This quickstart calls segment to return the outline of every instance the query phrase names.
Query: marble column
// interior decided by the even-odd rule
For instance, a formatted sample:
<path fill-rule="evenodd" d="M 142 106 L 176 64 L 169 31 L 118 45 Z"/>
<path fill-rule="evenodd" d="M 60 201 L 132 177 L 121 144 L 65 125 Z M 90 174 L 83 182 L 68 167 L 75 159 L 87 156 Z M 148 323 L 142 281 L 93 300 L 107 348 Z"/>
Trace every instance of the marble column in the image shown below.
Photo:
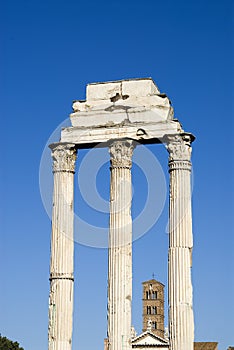
<path fill-rule="evenodd" d="M 48 342 L 48 350 L 71 350 L 72 346 L 72 332 L 73 310 L 73 285 L 74 281 L 73 272 L 73 257 L 74 253 L 73 224 L 74 217 L 73 208 L 74 186 L 74 178 L 76 154 L 76 149 L 74 144 L 60 143 L 50 145 L 52 152 L 53 163 L 54 185 L 52 223 L 51 246 L 50 277 L 49 317 Z"/>
<path fill-rule="evenodd" d="M 108 290 L 108 346 L 109 350 L 131 350 L 131 312 L 132 290 L 132 223 L 131 212 L 132 192 L 131 175 L 132 157 L 134 146 L 133 140 L 122 140 L 120 141 L 115 141 L 110 145 L 111 167 L 110 207 L 110 220 L 109 243 Z"/>
<path fill-rule="evenodd" d="M 192 224 L 191 199 L 191 144 L 194 139 L 194 135 L 184 133 L 183 134 L 168 138 L 167 148 L 169 153 L 170 193 L 169 224 L 169 249 L 168 264 L 169 274 L 168 278 L 169 292 L 168 296 L 169 308 L 169 322 L 170 350 L 193 350 L 194 334 L 194 325 L 192 299 L 191 267 L 192 261 L 192 249 L 193 245 Z"/>

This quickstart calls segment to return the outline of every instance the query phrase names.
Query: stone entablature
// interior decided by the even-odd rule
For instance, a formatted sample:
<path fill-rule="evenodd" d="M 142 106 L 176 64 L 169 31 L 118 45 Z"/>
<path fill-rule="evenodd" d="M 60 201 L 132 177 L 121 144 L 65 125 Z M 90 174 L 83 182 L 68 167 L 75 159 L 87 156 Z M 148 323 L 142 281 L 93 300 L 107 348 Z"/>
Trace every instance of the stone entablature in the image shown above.
<path fill-rule="evenodd" d="M 174 113 L 169 99 L 164 93 L 160 93 L 158 88 L 151 78 L 145 79 L 137 79 L 103 83 L 88 84 L 87 89 L 87 99 L 84 101 L 75 101 L 73 104 L 73 112 L 70 116 L 72 127 L 63 128 L 61 135 L 61 142 L 68 142 L 77 143 L 84 146 L 97 143 L 107 142 L 111 139 L 130 138 L 139 142 L 150 142 L 155 143 L 160 142 L 168 135 L 174 135 L 183 132 L 182 128 L 178 120 L 173 118 Z"/>
<path fill-rule="evenodd" d="M 86 91 L 87 100 L 83 101 L 75 101 L 73 104 L 73 108 L 74 112 L 70 116 L 73 127 L 95 127 L 120 125 L 122 122 L 128 124 L 141 122 L 152 123 L 164 121 L 168 121 L 173 119 L 173 108 L 172 108 L 169 100 L 165 94 L 161 94 L 158 88 L 150 78 L 146 79 L 126 80 L 113 82 L 89 84 Z M 99 118 L 95 117 L 99 114 Z"/>

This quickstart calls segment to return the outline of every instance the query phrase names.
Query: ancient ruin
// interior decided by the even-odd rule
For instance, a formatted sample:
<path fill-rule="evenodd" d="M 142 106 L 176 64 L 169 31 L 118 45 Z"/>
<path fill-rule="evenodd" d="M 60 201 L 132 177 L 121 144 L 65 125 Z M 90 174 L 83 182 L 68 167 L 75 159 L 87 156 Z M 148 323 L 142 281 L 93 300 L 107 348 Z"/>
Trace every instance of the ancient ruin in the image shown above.
<path fill-rule="evenodd" d="M 167 96 L 161 93 L 152 79 L 135 79 L 112 82 L 89 84 L 87 88 L 86 100 L 73 102 L 74 111 L 70 117 L 72 126 L 62 130 L 60 142 L 51 145 L 53 161 L 54 186 L 51 248 L 49 319 L 49 350 L 71 350 L 73 306 L 73 252 L 74 248 L 73 233 L 73 218 L 74 176 L 77 151 L 81 148 L 91 148 L 98 144 L 102 147 L 109 147 L 111 170 L 109 249 L 108 296 L 108 350 L 128 350 L 132 349 L 131 338 L 132 263 L 131 175 L 132 157 L 135 147 L 140 144 L 165 144 L 169 154 L 170 192 L 168 270 L 169 268 L 169 350 L 193 350 L 194 332 L 191 273 L 193 239 L 192 238 L 191 190 L 190 182 L 191 164 L 191 144 L 195 138 L 192 134 L 184 132 L 178 120 L 173 117 L 173 109 Z"/>

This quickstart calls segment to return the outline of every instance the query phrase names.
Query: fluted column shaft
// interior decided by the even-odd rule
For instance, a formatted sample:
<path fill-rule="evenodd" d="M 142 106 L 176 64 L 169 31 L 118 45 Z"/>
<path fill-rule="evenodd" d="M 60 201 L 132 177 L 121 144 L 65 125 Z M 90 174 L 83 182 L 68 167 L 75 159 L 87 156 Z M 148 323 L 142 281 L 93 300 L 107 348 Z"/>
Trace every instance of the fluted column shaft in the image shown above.
<path fill-rule="evenodd" d="M 131 176 L 132 156 L 134 147 L 132 140 L 125 140 L 123 141 L 116 141 L 112 143 L 110 147 L 111 163 L 111 177 L 110 200 L 110 220 L 109 243 L 108 300 L 108 344 L 109 350 L 131 350 L 131 311 L 132 289 L 132 226 L 131 209 L 132 193 Z"/>
<path fill-rule="evenodd" d="M 74 265 L 73 259 L 74 251 L 73 228 L 73 218 L 74 174 L 75 170 L 76 150 L 73 144 L 67 144 L 60 143 L 50 145 L 52 152 L 53 163 L 54 185 L 52 223 L 51 246 L 50 277 L 49 317 L 48 342 L 48 350 L 71 350 L 72 344 L 73 299 L 73 283 L 74 279 L 73 275 Z"/>
<path fill-rule="evenodd" d="M 192 253 L 193 242 L 192 227 L 191 196 L 191 143 L 194 138 L 191 134 L 183 134 L 168 138 L 169 164 L 170 181 L 169 238 L 169 259 L 168 263 L 169 275 L 169 293 L 168 297 L 169 305 L 169 322 L 170 350 L 193 350 L 194 334 L 194 326 L 192 300 L 192 290 L 191 275 Z"/>

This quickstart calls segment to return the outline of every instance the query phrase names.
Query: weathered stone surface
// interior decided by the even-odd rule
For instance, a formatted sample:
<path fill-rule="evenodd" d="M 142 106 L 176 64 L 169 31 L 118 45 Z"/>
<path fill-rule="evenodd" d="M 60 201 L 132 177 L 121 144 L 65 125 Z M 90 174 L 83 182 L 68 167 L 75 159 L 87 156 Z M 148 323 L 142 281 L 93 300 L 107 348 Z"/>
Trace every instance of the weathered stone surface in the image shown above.
<path fill-rule="evenodd" d="M 86 93 L 87 101 L 94 100 L 105 100 L 109 99 L 117 94 L 121 92 L 121 84 L 123 84 L 119 81 L 120 82 L 114 82 L 98 83 L 88 84 L 86 89 Z"/>
<path fill-rule="evenodd" d="M 149 79 L 136 79 L 123 81 L 122 86 L 122 94 L 124 95 L 135 96 L 139 97 L 140 96 L 146 96 L 158 94 L 160 93 L 159 89 L 151 78 L 147 78 Z"/>
<path fill-rule="evenodd" d="M 87 85 L 86 94 L 87 100 L 107 100 L 116 96 L 116 94 L 122 95 L 139 96 L 146 96 L 155 94 L 160 93 L 159 90 L 151 78 L 146 78 L 142 79 L 134 79 L 117 81 L 109 82 L 93 83 Z"/>
<path fill-rule="evenodd" d="M 175 121 L 170 121 L 170 122 L 150 124 L 138 123 L 123 123 L 123 125 L 106 127 L 92 128 L 86 128 L 72 127 L 64 128 L 61 133 L 61 142 L 73 142 L 79 145 L 87 145 L 98 143 L 104 143 L 109 141 L 113 139 L 128 138 L 144 143 L 144 141 L 149 142 L 156 143 L 163 140 L 166 135 L 172 135 L 177 134 L 183 131 L 180 124 Z"/>
<path fill-rule="evenodd" d="M 108 294 L 108 336 L 109 350 L 121 350 L 119 349 L 131 350 L 131 312 L 132 290 L 132 227 L 131 208 L 132 194 L 131 175 L 132 157 L 134 146 L 133 140 L 127 140 L 123 141 L 115 141 L 110 145 L 111 165 L 110 205 L 110 220 L 109 243 Z"/>
<path fill-rule="evenodd" d="M 152 79 L 135 79 L 120 81 L 87 85 L 87 100 L 73 102 L 74 113 L 70 115 L 72 126 L 64 128 L 61 133 L 61 143 L 53 146 L 54 194 L 51 251 L 51 281 L 49 315 L 49 350 L 71 350 L 73 298 L 73 198 L 76 149 L 93 147 L 96 143 L 105 147 L 110 144 L 111 164 L 109 274 L 108 303 L 108 350 L 131 350 L 131 309 L 132 287 L 132 245 L 131 192 L 131 160 L 133 145 L 137 141 L 141 143 L 167 143 L 169 154 L 170 188 L 170 235 L 169 258 L 169 306 L 170 350 L 192 350 L 194 332 L 192 302 L 191 266 L 192 246 L 191 195 L 190 191 L 191 149 L 190 144 L 193 140 L 192 134 L 185 134 L 179 122 L 173 118 L 173 110 L 169 100 L 165 94 L 161 94 Z"/>
<path fill-rule="evenodd" d="M 116 82 L 91 84 L 87 86 L 87 101 L 75 101 L 73 104 L 74 113 L 70 114 L 71 122 L 73 127 L 88 128 L 92 127 L 92 128 L 104 126 L 110 127 L 111 126 L 119 125 L 127 120 L 130 123 L 156 123 L 169 121 L 173 119 L 173 109 L 168 98 L 167 98 L 165 94 L 161 94 L 155 84 L 151 79 L 141 79 L 137 80 L 133 80 Z"/>
<path fill-rule="evenodd" d="M 192 229 L 191 194 L 191 164 L 190 160 L 191 156 L 191 143 L 194 139 L 192 134 L 185 134 L 168 137 L 168 142 L 167 147 L 169 154 L 170 192 L 169 232 L 169 238 L 168 269 L 169 273 L 168 280 L 169 293 L 168 297 L 169 305 L 169 323 L 170 345 L 170 350 L 193 350 L 194 330 L 191 273 L 193 238 Z"/>
<path fill-rule="evenodd" d="M 51 246 L 50 275 L 49 319 L 48 342 L 48 350 L 71 350 L 72 336 L 73 302 L 73 270 L 73 253 L 74 249 L 73 232 L 73 215 L 74 168 L 76 157 L 76 150 L 73 144 L 62 144 L 58 143 L 50 146 L 52 150 L 54 178 L 53 210 L 52 221 Z"/>

